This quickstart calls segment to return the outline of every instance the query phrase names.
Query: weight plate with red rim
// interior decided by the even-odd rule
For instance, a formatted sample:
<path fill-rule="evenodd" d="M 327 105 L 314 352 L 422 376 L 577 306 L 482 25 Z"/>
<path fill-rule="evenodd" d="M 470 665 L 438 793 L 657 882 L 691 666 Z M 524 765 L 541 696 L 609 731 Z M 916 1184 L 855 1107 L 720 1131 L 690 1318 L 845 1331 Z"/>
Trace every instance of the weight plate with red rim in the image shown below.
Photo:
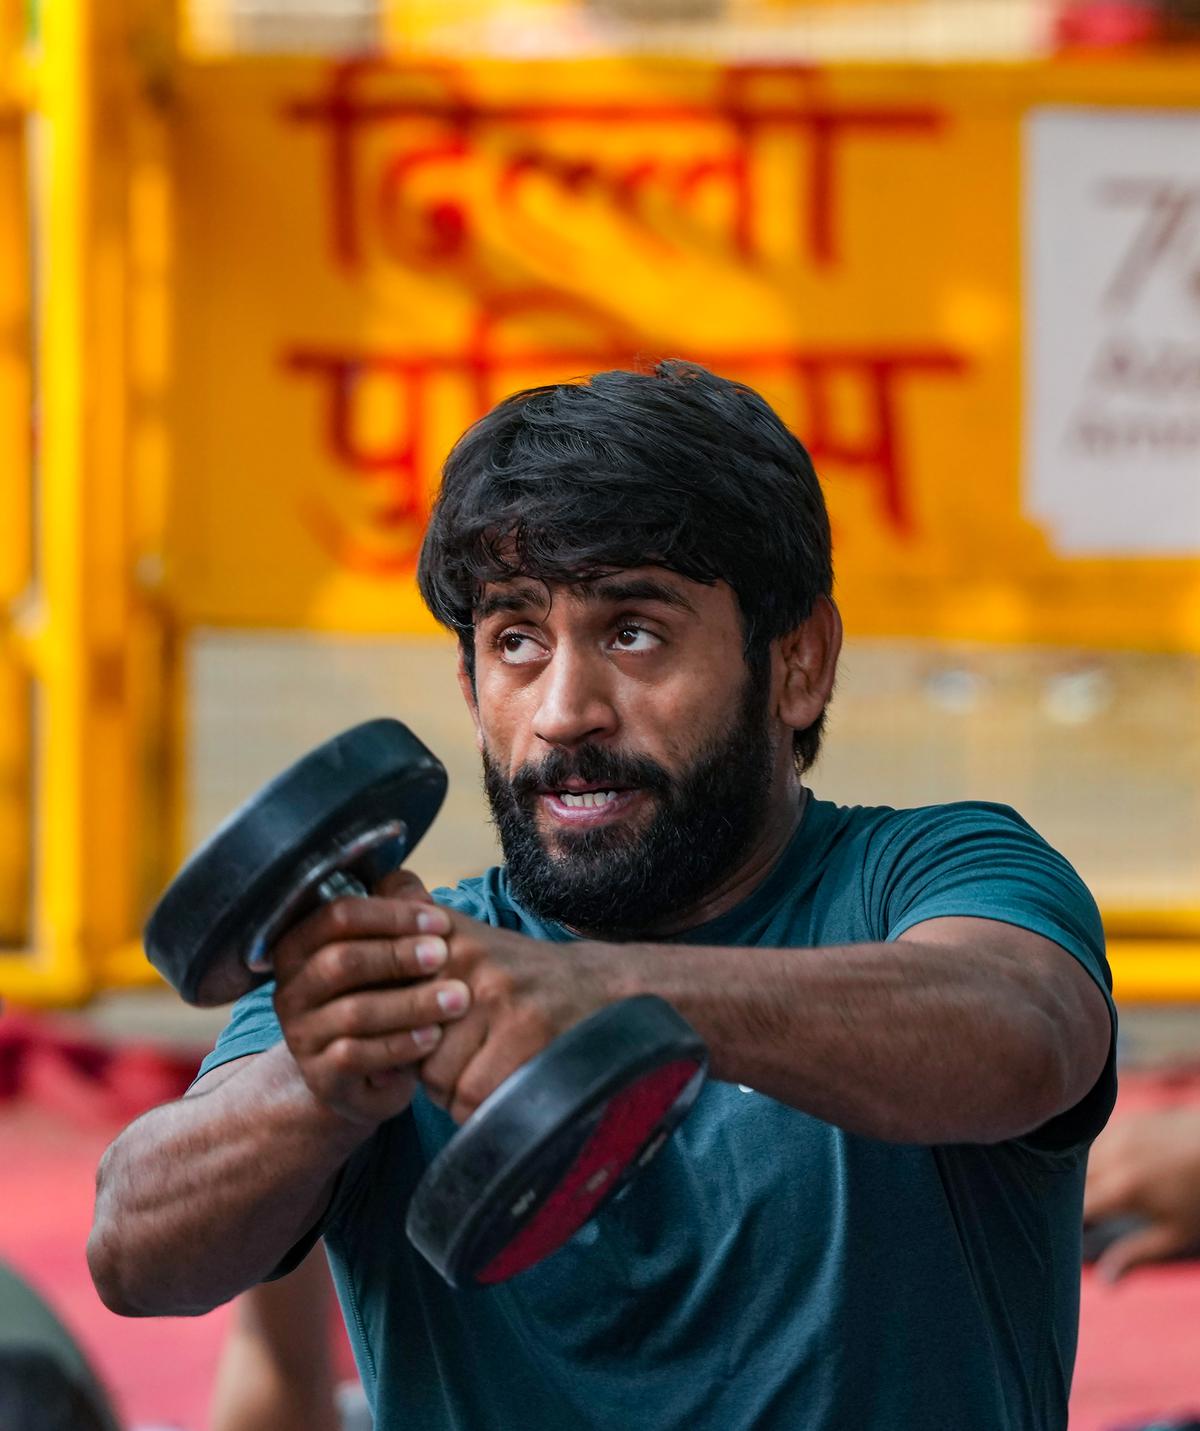
<path fill-rule="evenodd" d="M 189 1003 L 208 1006 L 230 1002 L 270 976 L 268 971 L 253 971 L 245 962 L 257 934 L 276 920 L 283 905 L 296 920 L 318 903 L 316 872 L 341 867 L 342 856 L 379 828 L 404 831 L 386 843 L 373 846 L 348 871 L 368 887 L 407 856 L 431 824 L 444 798 L 448 778 L 440 761 L 398 720 L 379 719 L 361 724 L 329 740 L 284 771 L 235 812 L 189 860 L 162 897 L 146 924 L 144 939 L 148 959 Z"/>
<path fill-rule="evenodd" d="M 405 1228 L 412 1243 L 453 1287 L 492 1286 L 532 1266 L 557 1249 L 652 1158 L 695 1101 L 705 1078 L 708 1051 L 697 1033 L 667 1002 L 654 996 L 639 996 L 606 1007 L 562 1034 L 503 1083 L 466 1122 L 428 1167 L 410 1202 Z"/>

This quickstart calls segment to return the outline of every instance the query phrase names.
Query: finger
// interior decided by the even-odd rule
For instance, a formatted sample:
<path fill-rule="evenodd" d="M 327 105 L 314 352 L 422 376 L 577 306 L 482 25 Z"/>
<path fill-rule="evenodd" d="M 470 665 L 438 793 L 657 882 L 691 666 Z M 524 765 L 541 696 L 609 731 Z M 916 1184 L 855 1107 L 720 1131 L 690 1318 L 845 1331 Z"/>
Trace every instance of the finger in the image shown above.
<path fill-rule="evenodd" d="M 405 987 L 360 990 L 323 1004 L 290 1021 L 287 1040 L 295 1055 L 310 1057 L 341 1038 L 369 1038 L 462 1018 L 471 1005 L 470 987 L 460 979 L 427 980 Z"/>
<path fill-rule="evenodd" d="M 276 967 L 277 1003 L 304 1006 L 325 1002 L 353 989 L 407 982 L 435 973 L 444 967 L 450 954 L 447 942 L 441 935 L 420 933 L 415 930 L 386 937 L 369 936 L 332 940 L 300 956 L 293 947 Z"/>
<path fill-rule="evenodd" d="M 427 1095 L 437 1106 L 449 1110 L 454 1100 L 457 1082 L 462 1071 L 476 1055 L 487 1037 L 487 1021 L 479 1012 L 447 1026 L 437 1047 L 424 1061 L 420 1070 L 420 1078 Z"/>
<path fill-rule="evenodd" d="M 424 933 L 445 934 L 452 928 L 449 915 L 439 908 L 418 900 L 374 897 L 350 898 L 337 900 L 321 906 L 287 932 L 270 952 L 277 979 L 284 980 L 290 977 L 323 947 L 353 940 L 385 939 L 418 935 Z"/>
<path fill-rule="evenodd" d="M 484 1038 L 475 1055 L 458 1074 L 448 1110 L 456 1122 L 463 1123 L 494 1090 L 541 1049 L 534 1040 L 522 1041 L 512 1037 L 502 1039 Z M 423 1068 L 422 1080 L 427 1076 Z"/>
<path fill-rule="evenodd" d="M 1176 1228 L 1169 1224 L 1150 1224 L 1117 1240 L 1103 1253 L 1097 1264 L 1097 1270 L 1104 1281 L 1114 1283 L 1138 1266 L 1151 1262 L 1160 1261 L 1175 1255 L 1183 1250 L 1183 1242 Z"/>
<path fill-rule="evenodd" d="M 306 1075 L 319 1085 L 324 1085 L 331 1095 L 348 1080 L 363 1079 L 396 1071 L 414 1069 L 443 1038 L 441 1025 L 431 1024 L 417 1029 L 397 1031 L 371 1038 L 344 1038 L 336 1040 L 323 1050 L 319 1058 L 305 1061 Z"/>
<path fill-rule="evenodd" d="M 385 874 L 377 883 L 374 890 L 377 895 L 395 898 L 415 899 L 425 903 L 433 903 L 432 898 L 422 880 L 413 872 L 402 866 Z"/>

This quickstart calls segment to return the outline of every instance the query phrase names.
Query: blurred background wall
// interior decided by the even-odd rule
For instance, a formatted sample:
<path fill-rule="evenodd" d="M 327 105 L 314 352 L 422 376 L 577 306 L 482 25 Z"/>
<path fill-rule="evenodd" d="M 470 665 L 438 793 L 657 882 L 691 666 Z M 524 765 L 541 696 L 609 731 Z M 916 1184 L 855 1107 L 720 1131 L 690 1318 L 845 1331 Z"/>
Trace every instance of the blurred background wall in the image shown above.
<path fill-rule="evenodd" d="M 1013 803 L 1077 864 L 1103 903 L 1124 999 L 1200 997 L 1200 20 L 1194 0 L 184 0 L 76 0 L 71 6 L 0 7 L 0 937 L 0 991 L 25 1002 L 66 1004 L 151 979 L 137 944 L 143 915 L 181 857 L 256 786 L 319 739 L 368 715 L 397 714 L 439 751 L 451 770 L 452 798 L 414 863 L 436 883 L 476 872 L 494 858 L 470 733 L 453 684 L 453 649 L 418 603 L 412 567 L 444 452 L 472 417 L 518 386 L 682 355 L 760 387 L 810 447 L 827 486 L 849 641 L 816 790 L 848 804 L 987 798 Z"/>

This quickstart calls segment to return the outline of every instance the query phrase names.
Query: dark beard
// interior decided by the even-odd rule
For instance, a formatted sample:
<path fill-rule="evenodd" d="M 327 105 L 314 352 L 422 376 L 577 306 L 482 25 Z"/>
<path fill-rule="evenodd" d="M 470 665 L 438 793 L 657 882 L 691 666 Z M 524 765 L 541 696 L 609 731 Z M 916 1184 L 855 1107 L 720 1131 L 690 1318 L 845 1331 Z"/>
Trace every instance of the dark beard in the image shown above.
<path fill-rule="evenodd" d="M 767 717 L 768 668 L 751 668 L 732 727 L 705 747 L 686 771 L 674 777 L 652 760 L 588 744 L 572 752 L 554 749 L 539 766 L 523 765 L 509 782 L 483 751 L 484 786 L 502 845 L 511 893 L 531 914 L 589 933 L 627 939 L 672 926 L 745 859 L 764 828 L 771 782 L 772 752 Z M 541 843 L 534 812 L 539 790 L 560 789 L 572 778 L 592 784 L 644 789 L 656 806 L 647 823 L 632 832 L 621 823 L 580 833 L 559 832 L 554 856 Z"/>

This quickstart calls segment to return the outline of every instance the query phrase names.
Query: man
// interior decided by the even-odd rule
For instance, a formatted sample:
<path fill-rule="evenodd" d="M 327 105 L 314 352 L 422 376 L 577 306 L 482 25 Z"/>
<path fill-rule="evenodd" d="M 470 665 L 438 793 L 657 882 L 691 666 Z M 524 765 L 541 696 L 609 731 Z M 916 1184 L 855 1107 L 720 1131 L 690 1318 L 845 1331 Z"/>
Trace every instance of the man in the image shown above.
<path fill-rule="evenodd" d="M 479 422 L 451 452 L 418 569 L 424 599 L 461 642 L 460 684 L 474 719 L 505 866 L 429 898 L 413 873 L 394 877 L 376 898 L 330 904 L 286 936 L 274 953 L 277 982 L 241 1001 L 190 1097 L 148 1114 L 118 1138 L 101 1167 L 91 1266 L 105 1301 L 126 1314 L 198 1313 L 293 1264 L 323 1234 L 379 1431 L 624 1428 L 730 1431 L 1063 1427 L 1075 1344 L 1084 1150 L 1111 1110 L 1113 1013 L 1096 908 L 1068 864 L 1003 806 L 849 810 L 815 798 L 799 778 L 816 756 L 840 646 L 825 506 L 807 454 L 758 395 L 698 368 L 668 362 L 650 374 L 616 372 L 516 395 Z M 453 1293 L 401 1235 L 406 1201 L 424 1166 L 488 1092 L 557 1034 L 611 1000 L 641 991 L 668 998 L 708 1040 L 714 1076 L 688 1120 L 635 1185 L 544 1263 L 489 1292 Z"/>

